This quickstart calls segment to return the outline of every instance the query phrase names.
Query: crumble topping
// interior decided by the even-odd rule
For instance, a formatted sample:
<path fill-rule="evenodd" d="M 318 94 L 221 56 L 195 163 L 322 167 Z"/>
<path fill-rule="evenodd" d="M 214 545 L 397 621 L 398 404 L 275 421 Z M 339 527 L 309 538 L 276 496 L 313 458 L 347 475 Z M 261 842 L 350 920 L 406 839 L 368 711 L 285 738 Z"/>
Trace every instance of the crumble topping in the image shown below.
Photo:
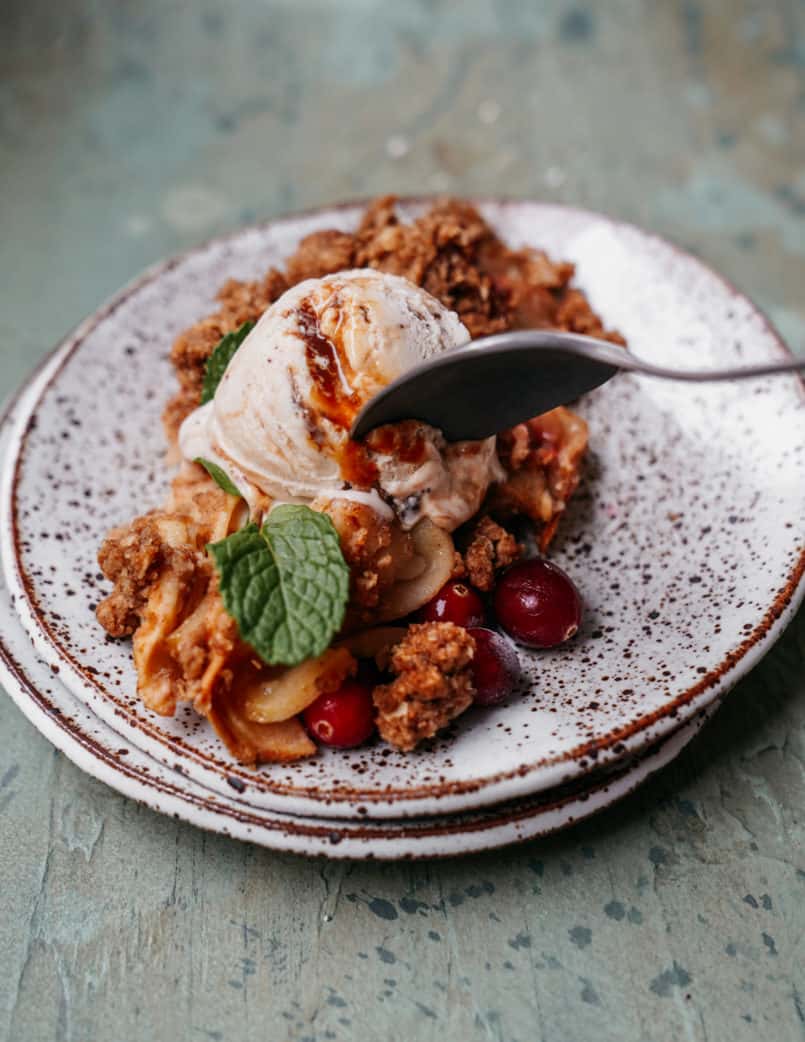
<path fill-rule="evenodd" d="M 146 604 L 149 591 L 167 568 L 171 569 L 180 587 L 185 588 L 192 582 L 199 566 L 211 570 L 205 554 L 199 555 L 193 545 L 174 547 L 165 537 L 163 529 L 173 521 L 173 516 L 161 511 L 155 511 L 109 532 L 98 553 L 98 562 L 103 573 L 115 585 L 112 593 L 99 604 L 96 612 L 98 620 L 110 635 L 116 637 L 130 636 L 139 624 Z"/>
<path fill-rule="evenodd" d="M 565 407 L 560 407 L 517 426 L 498 435 L 498 454 L 507 473 L 506 480 L 492 487 L 486 504 L 491 513 L 504 517 L 520 514 L 543 526 L 539 535 L 541 549 L 545 550 L 552 539 L 566 505 L 579 483 L 581 462 L 587 447 L 588 427 L 584 419 Z"/>
<path fill-rule="evenodd" d="M 467 578 L 474 587 L 483 592 L 489 592 L 493 587 L 497 572 L 506 568 L 522 555 L 523 547 L 508 530 L 487 515 L 483 515 L 471 525 L 463 555 L 459 554 L 454 571 L 454 578 Z"/>
<path fill-rule="evenodd" d="M 402 641 L 392 649 L 388 669 L 397 676 L 391 683 L 375 687 L 373 697 L 377 711 L 377 725 L 382 738 L 403 751 L 410 751 L 422 740 L 432 737 L 471 705 L 474 694 L 474 687 L 470 666 L 475 650 L 474 639 L 464 628 L 449 622 L 411 624 Z"/>
<path fill-rule="evenodd" d="M 341 548 L 351 573 L 349 606 L 345 629 L 354 628 L 355 623 L 371 621 L 383 595 L 394 583 L 399 573 L 411 559 L 414 553 L 410 535 L 380 516 L 371 506 L 338 497 L 323 508 L 331 518 L 340 538 Z"/>
<path fill-rule="evenodd" d="M 155 510 L 109 532 L 97 557 L 102 571 L 115 585 L 111 593 L 96 607 L 96 618 L 113 637 L 134 635 L 133 650 L 138 673 L 138 691 L 147 707 L 162 715 L 173 715 L 178 701 L 191 701 L 200 712 L 207 712 L 215 690 L 230 685 L 233 671 L 225 666 L 252 654 L 240 637 L 234 620 L 226 613 L 218 590 L 217 577 L 205 544 L 224 534 L 237 514 L 237 502 L 214 485 L 202 469 L 192 464 L 174 480 L 167 510 Z"/>

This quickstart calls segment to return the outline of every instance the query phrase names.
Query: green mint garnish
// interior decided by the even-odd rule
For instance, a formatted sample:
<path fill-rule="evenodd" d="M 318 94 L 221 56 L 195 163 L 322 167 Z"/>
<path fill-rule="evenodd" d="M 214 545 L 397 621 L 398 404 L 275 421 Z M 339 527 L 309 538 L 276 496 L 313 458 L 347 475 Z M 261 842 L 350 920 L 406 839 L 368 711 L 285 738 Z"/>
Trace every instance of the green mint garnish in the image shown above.
<path fill-rule="evenodd" d="M 201 403 L 205 404 L 213 398 L 218 385 L 230 361 L 254 326 L 255 322 L 247 321 L 241 325 L 239 329 L 222 337 L 207 360 L 202 389 Z"/>
<path fill-rule="evenodd" d="M 241 637 L 252 646 L 263 661 L 272 665 L 294 665 L 324 652 L 342 625 L 348 598 L 349 570 L 342 553 L 338 535 L 330 518 L 303 505 L 284 504 L 273 509 L 261 527 L 251 523 L 225 539 L 209 546 L 219 577 L 219 585 L 225 609 L 237 622 Z"/>
<path fill-rule="evenodd" d="M 241 493 L 222 468 L 214 463 L 201 457 L 197 457 L 194 462 L 202 466 L 221 489 L 231 495 L 240 496 Z"/>

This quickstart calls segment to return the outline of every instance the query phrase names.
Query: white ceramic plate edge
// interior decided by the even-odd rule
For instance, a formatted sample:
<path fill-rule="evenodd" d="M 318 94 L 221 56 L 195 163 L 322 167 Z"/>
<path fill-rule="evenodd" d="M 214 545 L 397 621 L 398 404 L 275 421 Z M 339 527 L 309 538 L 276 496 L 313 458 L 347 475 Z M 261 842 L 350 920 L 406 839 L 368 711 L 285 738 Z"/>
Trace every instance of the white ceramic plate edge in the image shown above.
<path fill-rule="evenodd" d="M 64 709 L 49 712 L 33 695 L 42 696 L 36 681 L 62 689 L 68 701 L 76 700 L 32 653 L 25 666 L 8 651 L 5 641 L 13 621 L 10 615 L 0 625 L 0 681 L 16 705 L 37 730 L 81 770 L 138 803 L 201 828 L 280 851 L 342 859 L 369 859 L 395 860 L 453 856 L 480 852 L 543 836 L 573 824 L 622 799 L 677 756 L 715 709 L 715 705 L 673 734 L 656 749 L 610 781 L 601 781 L 569 798 L 546 799 L 546 806 L 519 810 L 516 804 L 501 809 L 446 818 L 399 822 L 344 821 L 260 812 L 243 806 L 239 801 L 214 795 L 181 774 L 165 769 L 139 750 L 100 756 L 97 746 L 119 744 L 118 734 L 102 722 L 95 720 L 91 735 L 69 725 L 75 722 Z"/>

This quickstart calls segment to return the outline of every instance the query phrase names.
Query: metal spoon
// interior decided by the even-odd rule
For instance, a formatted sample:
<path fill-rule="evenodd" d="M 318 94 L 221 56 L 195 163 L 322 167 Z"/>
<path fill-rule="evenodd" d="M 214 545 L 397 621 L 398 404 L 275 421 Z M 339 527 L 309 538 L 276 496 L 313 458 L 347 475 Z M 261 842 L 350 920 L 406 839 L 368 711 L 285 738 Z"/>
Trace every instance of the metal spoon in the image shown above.
<path fill-rule="evenodd" d="M 656 366 L 611 343 L 582 335 L 535 330 L 487 336 L 415 367 L 386 387 L 366 404 L 352 424 L 352 438 L 361 438 L 378 426 L 414 418 L 441 429 L 448 441 L 483 439 L 570 401 L 608 381 L 621 369 L 659 378 L 694 382 L 725 381 L 805 370 L 805 358 L 723 369 L 685 370 Z"/>

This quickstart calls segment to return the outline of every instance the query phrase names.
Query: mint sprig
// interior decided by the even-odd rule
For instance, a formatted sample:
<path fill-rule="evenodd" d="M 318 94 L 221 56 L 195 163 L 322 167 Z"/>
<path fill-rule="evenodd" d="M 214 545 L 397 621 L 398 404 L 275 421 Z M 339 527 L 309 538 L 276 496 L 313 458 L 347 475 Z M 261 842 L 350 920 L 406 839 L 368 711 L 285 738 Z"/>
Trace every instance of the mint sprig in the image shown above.
<path fill-rule="evenodd" d="M 324 652 L 342 625 L 348 598 L 349 570 L 342 553 L 337 532 L 329 517 L 302 505 L 284 504 L 273 509 L 261 527 L 251 523 L 225 539 L 209 546 L 219 577 L 219 586 L 225 609 L 237 622 L 241 637 L 252 646 L 262 660 L 271 665 L 294 665 Z"/>
<path fill-rule="evenodd" d="M 202 466 L 221 489 L 230 495 L 241 496 L 239 489 L 231 480 L 223 469 L 213 462 L 205 459 L 201 457 L 197 457 L 194 462 Z"/>
<path fill-rule="evenodd" d="M 250 331 L 254 328 L 255 322 L 247 321 L 240 326 L 237 330 L 222 337 L 207 360 L 202 388 L 201 403 L 205 404 L 213 398 L 218 385 L 229 363 Z"/>

